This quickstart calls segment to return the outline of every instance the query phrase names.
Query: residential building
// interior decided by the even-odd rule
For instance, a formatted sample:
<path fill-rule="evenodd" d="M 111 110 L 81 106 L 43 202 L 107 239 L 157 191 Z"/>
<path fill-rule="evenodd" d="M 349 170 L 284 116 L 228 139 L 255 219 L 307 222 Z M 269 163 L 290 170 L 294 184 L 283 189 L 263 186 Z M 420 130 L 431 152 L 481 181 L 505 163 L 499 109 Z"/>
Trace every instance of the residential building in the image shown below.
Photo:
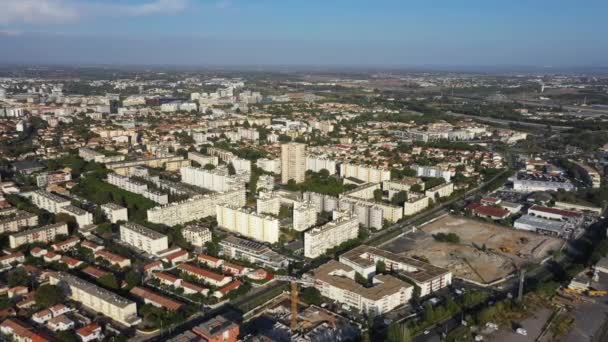
<path fill-rule="evenodd" d="M 420 288 L 420 296 L 424 297 L 451 285 L 453 276 L 451 272 L 445 269 L 437 267 L 422 261 L 397 254 L 381 249 L 365 245 L 361 245 L 341 255 L 339 259 L 340 262 L 351 267 L 360 274 L 369 279 L 374 277 L 376 273 L 376 266 L 379 261 L 384 262 L 387 271 L 398 273 Z"/>
<path fill-rule="evenodd" d="M 281 204 L 279 196 L 275 194 L 275 193 L 271 191 L 269 192 L 260 192 L 258 197 L 256 201 L 256 210 L 258 214 L 271 214 L 276 216 L 279 215 Z"/>
<path fill-rule="evenodd" d="M 128 222 L 128 209 L 119 205 L 110 202 L 102 205 L 101 208 L 104 213 L 108 219 L 112 223 L 116 223 L 120 221 Z"/>
<path fill-rule="evenodd" d="M 156 307 L 162 308 L 171 311 L 176 311 L 180 309 L 183 305 L 183 304 L 168 297 L 159 294 L 153 291 L 143 287 L 137 286 L 131 289 L 130 293 L 137 297 L 141 298 L 146 304 L 150 304 Z"/>
<path fill-rule="evenodd" d="M 41 188 L 51 184 L 66 182 L 71 180 L 71 173 L 69 169 L 63 170 L 48 172 L 44 172 L 36 176 L 37 186 Z"/>
<path fill-rule="evenodd" d="M 265 245 L 258 242 L 237 237 L 233 235 L 229 235 L 219 243 L 222 254 L 227 256 L 232 259 L 240 259 L 245 260 L 251 263 L 257 264 L 263 267 L 268 267 L 276 270 L 288 268 L 289 262 L 287 258 L 275 252 Z"/>
<path fill-rule="evenodd" d="M 385 181 L 390 180 L 390 170 L 378 168 L 370 166 L 354 164 L 346 163 L 340 164 L 340 176 L 344 178 L 349 178 L 351 177 L 362 181 L 368 183 L 379 183 Z"/>
<path fill-rule="evenodd" d="M 244 186 L 245 182 L 244 176 L 230 175 L 226 168 L 218 168 L 210 170 L 189 166 L 180 169 L 181 178 L 182 182 L 211 190 L 217 192 L 223 192 L 231 190 L 237 187 Z"/>
<path fill-rule="evenodd" d="M 293 209 L 293 229 L 299 232 L 305 231 L 307 229 L 316 225 L 317 218 L 317 214 L 315 206 L 309 202 L 296 202 Z"/>
<path fill-rule="evenodd" d="M 328 171 L 331 176 L 337 173 L 337 161 L 321 156 L 314 156 L 308 155 L 306 158 L 306 170 L 308 171 L 319 172 L 324 169 Z"/>
<path fill-rule="evenodd" d="M 153 223 L 165 224 L 171 226 L 185 223 L 203 218 L 212 215 L 216 215 L 216 205 L 226 203 L 241 207 L 246 204 L 246 199 L 245 188 L 241 187 L 236 189 L 221 193 L 215 193 L 195 196 L 183 201 L 172 203 L 168 205 L 152 208 L 147 211 L 147 220 Z"/>
<path fill-rule="evenodd" d="M 453 172 L 451 171 L 436 167 L 428 166 L 412 165 L 411 168 L 417 172 L 417 177 L 427 177 L 444 178 L 446 182 L 450 182 L 452 175 L 453 177 Z"/>
<path fill-rule="evenodd" d="M 9 335 L 11 341 L 20 342 L 50 342 L 51 340 L 37 333 L 34 328 L 16 319 L 12 318 L 9 318 L 0 323 L 0 333 L 6 337 L 1 338 L 4 339 Z"/>
<path fill-rule="evenodd" d="M 137 307 L 136 303 L 118 295 L 112 292 L 67 273 L 61 272 L 54 272 L 49 275 L 49 284 L 56 285 L 64 289 L 69 299 L 79 302 L 84 306 L 95 312 L 98 312 L 116 321 L 129 327 L 137 324 L 142 321 L 137 315 Z"/>
<path fill-rule="evenodd" d="M 410 196 L 404 204 L 403 212 L 403 216 L 411 216 L 425 209 L 429 206 L 429 197 L 425 196 L 411 196 L 411 193 Z"/>
<path fill-rule="evenodd" d="M 388 198 L 392 198 L 396 193 L 403 191 L 410 192 L 412 186 L 415 185 L 419 186 L 421 190 L 424 190 L 425 184 L 420 178 L 412 177 L 405 177 L 405 178 L 398 180 L 383 181 L 382 185 L 382 189 L 388 192 Z"/>
<path fill-rule="evenodd" d="M 27 230 L 16 233 L 9 236 L 9 244 L 11 248 L 15 248 L 25 244 L 29 244 L 34 242 L 38 242 L 47 243 L 52 242 L 59 235 L 69 235 L 68 227 L 66 223 L 57 223 L 44 226 L 37 228 Z"/>
<path fill-rule="evenodd" d="M 197 278 L 205 282 L 214 286 L 220 287 L 225 285 L 231 282 L 232 278 L 229 276 L 222 275 L 193 265 L 188 263 L 183 263 L 176 266 L 179 270 Z"/>
<path fill-rule="evenodd" d="M 426 196 L 434 200 L 439 199 L 437 198 L 447 197 L 451 195 L 453 193 L 454 189 L 454 184 L 452 183 L 445 183 L 436 186 L 425 191 L 425 196 Z"/>
<path fill-rule="evenodd" d="M 120 240 L 136 248 L 151 254 L 156 254 L 159 252 L 168 248 L 168 236 L 151 229 L 135 223 L 128 222 L 120 225 Z"/>
<path fill-rule="evenodd" d="M 389 275 L 379 275 L 375 276 L 371 287 L 365 287 L 355 281 L 356 271 L 350 266 L 339 262 L 335 260 L 330 261 L 313 270 L 311 274 L 315 281 L 315 286 L 321 293 L 321 295 L 342 304 L 347 307 L 363 313 L 378 315 L 384 314 L 402 305 L 406 305 L 412 296 L 414 287 L 407 283 Z"/>
<path fill-rule="evenodd" d="M 215 166 L 219 165 L 219 160 L 217 156 L 209 156 L 202 154 L 198 152 L 188 152 L 188 159 L 197 163 L 202 167 L 203 167 L 208 164 Z"/>
<path fill-rule="evenodd" d="M 345 215 L 339 217 L 320 227 L 317 227 L 309 230 L 304 233 L 304 256 L 308 258 L 315 258 L 324 254 L 327 250 L 337 246 L 344 242 L 358 237 L 359 229 L 359 221 L 355 215 Z"/>
<path fill-rule="evenodd" d="M 305 180 L 306 164 L 306 144 L 291 142 L 281 145 L 281 180 L 283 184 L 287 184 L 289 180 L 293 180 L 297 183 L 301 183 Z"/>
<path fill-rule="evenodd" d="M 13 232 L 17 232 L 23 228 L 36 226 L 38 223 L 38 216 L 32 213 L 12 208 L 0 210 L 0 234 L 5 233 Z"/>
<path fill-rule="evenodd" d="M 275 174 L 281 174 L 281 160 L 279 159 L 273 159 L 261 158 L 256 161 L 256 164 L 258 167 L 266 172 L 269 172 Z"/>
<path fill-rule="evenodd" d="M 209 228 L 198 225 L 187 225 L 182 231 L 182 235 L 184 239 L 194 246 L 198 247 L 202 247 L 208 242 L 212 242 L 212 234 Z"/>
<path fill-rule="evenodd" d="M 216 205 L 216 216 L 219 227 L 239 234 L 248 237 L 264 242 L 275 243 L 279 241 L 279 220 L 273 217 L 257 214 L 233 205 L 228 204 Z"/>
<path fill-rule="evenodd" d="M 223 316 L 219 315 L 206 322 L 200 324 L 192 329 L 194 333 L 200 336 L 207 342 L 235 342 L 238 340 L 239 332 L 239 325 L 227 319 Z"/>

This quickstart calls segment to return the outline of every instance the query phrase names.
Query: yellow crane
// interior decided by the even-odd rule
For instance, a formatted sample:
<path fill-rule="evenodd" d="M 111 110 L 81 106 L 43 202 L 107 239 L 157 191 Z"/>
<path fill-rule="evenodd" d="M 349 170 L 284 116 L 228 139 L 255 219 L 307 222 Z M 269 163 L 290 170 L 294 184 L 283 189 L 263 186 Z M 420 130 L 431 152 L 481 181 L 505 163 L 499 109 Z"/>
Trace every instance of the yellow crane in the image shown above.
<path fill-rule="evenodd" d="M 315 280 L 308 277 L 297 278 L 292 276 L 275 275 L 274 279 L 279 281 L 283 281 L 290 282 L 291 288 L 290 292 L 291 310 L 291 318 L 290 327 L 292 331 L 295 331 L 297 327 L 298 309 L 298 284 L 301 284 L 303 286 L 315 286 Z"/>

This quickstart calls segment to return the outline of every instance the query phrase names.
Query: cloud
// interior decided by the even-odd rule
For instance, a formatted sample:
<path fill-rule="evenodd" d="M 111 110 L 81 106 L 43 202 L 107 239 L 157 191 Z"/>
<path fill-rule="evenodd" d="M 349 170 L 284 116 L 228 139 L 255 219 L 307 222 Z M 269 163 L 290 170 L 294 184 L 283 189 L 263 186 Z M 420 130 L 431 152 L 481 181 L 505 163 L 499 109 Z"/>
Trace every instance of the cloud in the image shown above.
<path fill-rule="evenodd" d="M 79 17 L 78 11 L 67 3 L 61 0 L 0 0 L 0 24 L 5 24 L 14 22 L 33 23 L 53 23 L 64 22 L 74 20 Z"/>
<path fill-rule="evenodd" d="M 72 22 L 84 17 L 113 16 L 142 16 L 160 14 L 174 14 L 185 10 L 190 5 L 190 0 L 149 0 L 146 2 L 138 4 L 125 4 L 113 3 L 107 0 L 101 0 L 90 2 L 79 2 L 75 0 L 0 0 L 0 24 L 4 25 L 13 23 L 36 24 L 50 24 Z"/>

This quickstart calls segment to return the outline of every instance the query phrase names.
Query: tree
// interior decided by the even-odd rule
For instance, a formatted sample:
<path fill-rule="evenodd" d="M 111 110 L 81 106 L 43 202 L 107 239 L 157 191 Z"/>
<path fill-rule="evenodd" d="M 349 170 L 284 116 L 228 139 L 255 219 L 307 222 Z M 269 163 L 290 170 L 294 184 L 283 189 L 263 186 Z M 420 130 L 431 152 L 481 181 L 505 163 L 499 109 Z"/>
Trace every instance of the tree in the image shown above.
<path fill-rule="evenodd" d="M 409 330 L 405 324 L 398 323 L 394 323 L 389 326 L 386 341 L 389 342 L 409 342 L 413 341 L 411 334 Z"/>
<path fill-rule="evenodd" d="M 114 274 L 110 273 L 100 277 L 97 279 L 98 283 L 105 287 L 112 289 L 118 289 L 119 285 L 117 280 Z"/>
<path fill-rule="evenodd" d="M 209 163 L 203 166 L 204 171 L 205 170 L 212 170 L 216 168 L 215 165 Z"/>
<path fill-rule="evenodd" d="M 219 253 L 220 247 L 219 249 L 219 244 L 214 242 L 213 242 L 210 241 L 205 243 L 206 253 L 212 256 L 217 256 Z"/>
<path fill-rule="evenodd" d="M 420 193 L 418 192 L 422 192 L 422 186 L 419 184 L 414 184 L 410 187 L 410 191 Z"/>
<path fill-rule="evenodd" d="M 321 294 L 319 290 L 313 287 L 307 287 L 302 290 L 301 293 L 302 300 L 307 303 L 313 305 L 317 305 L 317 306 L 321 305 L 323 300 Z"/>
<path fill-rule="evenodd" d="M 386 272 L 386 265 L 384 261 L 380 260 L 376 263 L 376 273 L 377 273 L 381 274 Z"/>
<path fill-rule="evenodd" d="M 356 272 L 355 275 L 355 281 L 365 287 L 367 287 L 369 284 L 369 282 L 367 278 L 362 275 L 358 272 Z"/>
<path fill-rule="evenodd" d="M 374 200 L 378 201 L 382 201 L 383 197 L 383 191 L 380 189 L 375 189 L 373 193 L 374 199 Z"/>
<path fill-rule="evenodd" d="M 29 283 L 29 276 L 27 272 L 26 272 L 24 268 L 20 267 L 10 272 L 7 278 L 8 280 L 8 287 L 23 286 L 27 286 Z"/>
<path fill-rule="evenodd" d="M 64 291 L 63 293 L 62 289 L 54 285 L 44 284 L 39 287 L 35 294 L 36 304 L 42 307 L 47 308 L 52 306 L 56 304 L 64 302 L 65 298 Z"/>
<path fill-rule="evenodd" d="M 130 270 L 125 274 L 124 279 L 127 284 L 127 288 L 129 289 L 134 287 L 138 285 L 141 281 L 141 274 L 137 272 L 134 270 Z"/>
<path fill-rule="evenodd" d="M 401 206 L 408 200 L 408 196 L 406 191 L 400 191 L 394 195 L 393 196 L 391 200 L 391 204 L 398 206 Z"/>
<path fill-rule="evenodd" d="M 227 167 L 229 175 L 235 175 L 236 173 L 236 171 L 234 165 L 230 162 Z"/>

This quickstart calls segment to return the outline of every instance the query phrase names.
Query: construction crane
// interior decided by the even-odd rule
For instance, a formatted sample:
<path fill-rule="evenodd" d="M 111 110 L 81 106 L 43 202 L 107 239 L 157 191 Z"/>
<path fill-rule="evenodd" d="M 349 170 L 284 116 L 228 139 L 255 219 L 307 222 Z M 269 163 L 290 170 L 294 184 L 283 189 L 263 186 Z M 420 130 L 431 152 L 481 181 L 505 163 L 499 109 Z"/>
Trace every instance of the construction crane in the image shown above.
<path fill-rule="evenodd" d="M 302 286 L 315 286 L 315 280 L 311 278 L 305 276 L 301 278 L 297 278 L 292 276 L 275 275 L 274 279 L 281 281 L 290 282 L 291 286 L 290 296 L 291 298 L 291 318 L 290 327 L 292 331 L 295 331 L 297 327 L 298 309 L 298 284 L 302 284 Z"/>

